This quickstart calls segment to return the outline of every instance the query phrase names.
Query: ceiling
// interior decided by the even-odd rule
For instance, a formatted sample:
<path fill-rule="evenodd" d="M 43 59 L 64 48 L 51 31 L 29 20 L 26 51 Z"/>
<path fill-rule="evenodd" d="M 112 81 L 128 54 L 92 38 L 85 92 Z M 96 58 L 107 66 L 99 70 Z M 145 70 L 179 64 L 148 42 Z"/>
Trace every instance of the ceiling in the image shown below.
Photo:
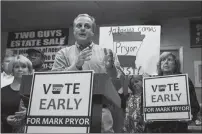
<path fill-rule="evenodd" d="M 1 24 L 2 31 L 10 31 L 26 29 L 41 28 L 58 28 L 67 27 L 72 24 L 73 19 L 80 13 L 88 13 L 96 18 L 97 24 L 126 24 L 129 22 L 134 22 L 135 20 L 156 21 L 164 19 L 180 17 L 190 17 L 201 16 L 202 5 L 201 1 L 147 1 L 146 2 L 140 1 L 2 1 L 1 4 Z"/>

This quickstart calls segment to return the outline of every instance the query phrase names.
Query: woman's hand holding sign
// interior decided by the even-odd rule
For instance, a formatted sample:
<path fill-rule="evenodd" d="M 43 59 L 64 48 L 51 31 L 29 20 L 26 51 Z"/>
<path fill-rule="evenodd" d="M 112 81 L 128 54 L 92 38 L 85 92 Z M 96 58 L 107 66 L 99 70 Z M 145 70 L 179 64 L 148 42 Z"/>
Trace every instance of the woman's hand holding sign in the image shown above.
<path fill-rule="evenodd" d="M 13 126 L 17 126 L 21 125 L 25 118 L 26 118 L 26 114 L 27 110 L 25 107 L 21 107 L 21 110 L 23 111 L 15 112 L 15 115 L 9 115 L 7 118 L 8 125 L 9 124 Z"/>
<path fill-rule="evenodd" d="M 16 112 L 15 113 L 15 117 L 19 119 L 25 119 L 27 110 L 25 107 L 21 107 L 22 109 L 22 111 Z"/>

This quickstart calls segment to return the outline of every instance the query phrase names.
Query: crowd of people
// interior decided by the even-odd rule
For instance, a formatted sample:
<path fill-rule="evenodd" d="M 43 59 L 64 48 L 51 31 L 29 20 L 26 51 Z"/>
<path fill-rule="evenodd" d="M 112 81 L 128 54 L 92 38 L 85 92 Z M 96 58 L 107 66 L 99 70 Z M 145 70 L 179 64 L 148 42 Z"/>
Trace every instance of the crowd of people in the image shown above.
<path fill-rule="evenodd" d="M 95 73 L 105 73 L 110 77 L 112 81 L 126 77 L 121 69 L 119 61 L 116 54 L 112 52 L 112 50 L 103 48 L 96 44 L 92 41 L 95 31 L 96 25 L 94 17 L 87 14 L 80 14 L 73 20 L 73 33 L 76 41 L 75 44 L 69 46 L 62 49 L 57 52 L 51 72 L 52 71 L 71 71 L 94 70 Z M 49 71 L 42 66 L 44 62 L 44 55 L 41 51 L 34 49 L 30 49 L 27 51 L 28 57 L 21 55 L 6 54 L 2 64 L 1 83 L 1 132 L 7 133 L 18 132 L 24 132 L 24 129 L 26 117 L 26 109 L 23 104 L 19 90 L 20 90 L 22 75 L 32 74 L 34 72 L 38 72 Z M 143 75 L 130 75 L 128 87 L 131 91 L 126 95 L 120 94 L 122 101 L 122 106 L 125 117 L 123 121 L 124 122 L 122 128 L 120 128 L 122 132 L 131 133 L 139 133 L 143 132 L 156 133 L 171 132 L 176 133 L 178 132 L 183 133 L 188 132 L 188 122 L 184 121 L 164 121 L 144 122 L 143 115 L 143 87 L 142 85 Z M 159 61 L 157 64 L 157 68 L 158 76 L 181 74 L 180 69 L 180 63 L 176 56 L 170 52 L 165 52 L 160 55 Z M 114 133 L 113 124 L 114 119 L 109 107 L 103 105 L 102 111 L 101 132 Z M 192 120 L 195 120 L 198 112 L 199 112 L 199 106 L 196 95 L 194 86 L 189 78 L 189 88 L 191 107 Z M 122 84 L 120 79 L 120 86 L 115 88 L 121 88 Z"/>

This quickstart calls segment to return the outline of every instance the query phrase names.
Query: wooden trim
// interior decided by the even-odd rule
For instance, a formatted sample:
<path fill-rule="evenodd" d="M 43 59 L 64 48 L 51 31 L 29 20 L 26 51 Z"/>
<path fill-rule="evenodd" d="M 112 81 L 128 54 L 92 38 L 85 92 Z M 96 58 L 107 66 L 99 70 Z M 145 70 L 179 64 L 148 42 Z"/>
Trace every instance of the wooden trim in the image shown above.
<path fill-rule="evenodd" d="M 194 61 L 194 67 L 195 81 L 195 87 L 202 87 L 202 85 L 199 75 L 200 71 L 199 73 L 199 66 L 202 65 L 202 61 Z"/>

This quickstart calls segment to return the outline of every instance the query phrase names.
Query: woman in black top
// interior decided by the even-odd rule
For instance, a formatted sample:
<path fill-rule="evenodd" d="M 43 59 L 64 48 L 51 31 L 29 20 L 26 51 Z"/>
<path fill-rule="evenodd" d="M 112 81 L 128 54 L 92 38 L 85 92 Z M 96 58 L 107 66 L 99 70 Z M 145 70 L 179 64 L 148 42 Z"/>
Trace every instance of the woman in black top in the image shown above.
<path fill-rule="evenodd" d="M 188 122 L 184 121 L 153 121 L 155 122 L 146 123 L 145 133 L 146 132 L 151 133 L 184 133 L 188 132 Z M 172 75 L 177 74 L 181 74 L 180 71 L 180 63 L 176 56 L 170 52 L 165 52 L 161 54 L 159 61 L 157 65 L 157 69 L 158 73 L 159 76 Z M 190 79 L 189 80 L 189 88 L 190 98 L 191 108 L 192 120 L 195 120 L 199 111 L 199 106 L 196 95 L 194 86 Z"/>
<path fill-rule="evenodd" d="M 30 60 L 25 57 L 21 55 L 18 55 L 9 63 L 8 68 L 9 66 L 9 71 L 13 74 L 14 78 L 14 82 L 9 85 L 1 89 L 1 116 L 2 130 L 1 132 L 5 133 L 9 133 L 13 132 L 13 127 L 19 125 L 19 120 L 23 120 L 26 112 L 21 112 L 22 116 L 19 116 L 19 114 L 15 113 L 19 111 L 20 100 L 21 100 L 19 92 L 20 88 L 21 81 L 22 75 L 32 74 L 32 64 Z"/>

